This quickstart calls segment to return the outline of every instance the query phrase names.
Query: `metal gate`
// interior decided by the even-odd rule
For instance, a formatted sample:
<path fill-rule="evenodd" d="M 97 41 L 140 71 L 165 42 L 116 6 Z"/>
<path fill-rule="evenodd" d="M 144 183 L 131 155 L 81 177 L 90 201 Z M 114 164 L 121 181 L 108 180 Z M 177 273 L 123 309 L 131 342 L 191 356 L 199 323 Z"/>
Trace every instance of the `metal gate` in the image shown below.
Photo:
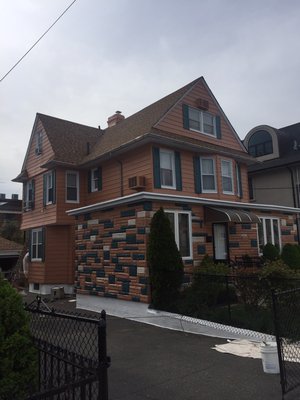
<path fill-rule="evenodd" d="M 87 317 L 74 313 L 69 313 L 52 310 L 38 296 L 36 301 L 24 307 L 30 314 L 30 327 L 34 342 L 38 352 L 38 381 L 27 400 L 108 400 L 108 387 L 107 370 L 111 360 L 107 357 L 106 338 L 106 316 L 103 310 L 99 319 Z"/>
<path fill-rule="evenodd" d="M 275 329 L 278 351 L 282 392 L 282 398 L 284 399 L 287 394 L 293 392 L 293 398 L 300 398 L 300 288 L 299 288 L 278 292 L 272 291 Z"/>

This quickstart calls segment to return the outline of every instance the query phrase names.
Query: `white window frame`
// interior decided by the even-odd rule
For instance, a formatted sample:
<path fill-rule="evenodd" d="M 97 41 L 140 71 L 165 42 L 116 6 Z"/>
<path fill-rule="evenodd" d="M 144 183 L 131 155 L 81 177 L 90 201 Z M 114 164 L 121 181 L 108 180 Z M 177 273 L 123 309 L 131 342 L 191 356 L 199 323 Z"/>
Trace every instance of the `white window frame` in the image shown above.
<path fill-rule="evenodd" d="M 190 121 L 192 120 L 190 116 L 190 110 L 192 110 L 198 113 L 199 118 L 198 119 L 199 125 L 199 129 L 193 128 L 188 128 L 192 131 L 199 132 L 203 134 L 207 135 L 211 137 L 217 137 L 216 120 L 216 116 L 206 111 L 195 108 L 189 106 L 188 109 L 189 127 L 190 125 Z M 207 132 L 205 132 L 204 127 L 204 115 L 206 114 L 213 118 L 213 133 Z"/>
<path fill-rule="evenodd" d="M 39 245 L 44 246 L 43 239 L 43 235 L 42 228 L 36 228 L 38 229 L 33 229 L 31 232 L 31 261 L 42 261 L 42 257 L 37 257 L 38 255 Z M 35 235 L 36 238 L 38 239 L 35 241 L 33 240 Z M 39 241 L 39 236 L 41 237 L 41 241 Z M 35 248 L 35 255 L 34 252 L 34 246 Z"/>
<path fill-rule="evenodd" d="M 201 183 L 202 193 L 217 193 L 217 183 L 216 176 L 215 159 L 212 157 L 200 157 L 200 163 L 201 179 Z M 212 176 L 212 174 L 203 173 L 203 168 L 202 161 L 205 160 L 211 160 L 213 164 L 213 168 L 214 184 L 215 189 L 205 189 L 204 187 L 203 180 L 203 176 Z"/>
<path fill-rule="evenodd" d="M 36 132 L 35 143 L 35 153 L 37 156 L 41 154 L 42 154 L 42 140 L 43 138 L 42 131 L 38 131 Z"/>
<path fill-rule="evenodd" d="M 45 190 L 46 196 L 45 203 L 46 205 L 53 204 L 54 200 L 53 195 L 54 197 L 54 188 L 53 175 L 53 171 L 52 171 L 45 173 L 45 181 L 46 185 Z M 49 192 L 51 188 L 52 190 L 52 200 L 49 200 Z M 49 186 L 49 182 L 50 180 L 50 184 Z"/>
<path fill-rule="evenodd" d="M 273 220 L 277 221 L 278 230 L 279 250 L 280 252 L 282 248 L 281 235 L 280 222 L 280 218 L 276 217 L 268 216 L 259 216 L 259 218 L 261 222 L 263 230 L 263 243 L 260 242 L 259 227 L 257 224 L 257 238 L 259 250 L 259 253 L 262 254 L 261 247 L 265 245 L 270 242 L 267 241 L 267 236 L 266 221 L 269 220 L 271 221 L 271 244 L 276 245 L 275 243 L 274 236 L 274 227 Z"/>
<path fill-rule="evenodd" d="M 27 211 L 32 210 L 33 207 L 32 206 L 34 201 L 33 184 L 33 180 L 31 179 L 25 183 L 24 197 L 24 210 Z M 30 201 L 29 196 L 31 190 L 31 199 Z"/>
<path fill-rule="evenodd" d="M 164 185 L 162 182 L 162 176 L 160 175 L 161 182 L 161 188 L 172 189 L 176 189 L 176 181 L 175 162 L 175 155 L 174 151 L 164 149 L 160 149 L 159 153 L 160 161 L 160 173 L 161 174 L 162 155 L 165 154 L 171 155 L 171 160 L 172 178 L 172 185 Z"/>
<path fill-rule="evenodd" d="M 221 172 L 222 186 L 222 190 L 223 194 L 227 194 L 232 195 L 234 194 L 234 187 L 233 170 L 233 165 L 232 160 L 221 159 Z M 231 179 L 232 191 L 230 191 L 224 190 L 223 180 L 223 176 L 225 178 L 229 178 Z M 230 175 L 225 175 L 223 169 L 223 163 L 227 163 L 230 164 Z"/>
<path fill-rule="evenodd" d="M 242 182 L 241 178 L 240 174 L 241 176 L 241 169 L 239 172 L 238 164 L 235 165 L 236 175 L 236 190 L 237 196 L 241 197 L 241 186 Z"/>
<path fill-rule="evenodd" d="M 66 199 L 66 203 L 79 203 L 79 172 L 77 171 L 67 170 L 65 176 L 65 183 Z M 68 197 L 68 185 L 67 187 L 68 181 L 68 174 L 71 174 L 76 175 L 76 200 L 69 200 Z"/>
<path fill-rule="evenodd" d="M 189 233 L 188 231 L 189 237 L 189 251 L 190 255 L 188 256 L 182 256 L 183 261 L 184 260 L 189 260 L 193 258 L 192 237 L 192 224 L 191 213 L 192 212 L 188 211 L 175 210 L 168 209 L 164 211 L 167 214 L 173 214 L 174 216 L 174 225 L 175 233 L 174 231 L 175 240 L 179 251 L 180 253 L 179 240 L 179 217 L 178 219 L 179 214 L 183 214 L 188 215 Z"/>
<path fill-rule="evenodd" d="M 90 176 L 91 182 L 90 181 L 91 188 L 91 192 L 95 192 L 99 191 L 98 188 L 98 182 L 100 178 L 99 176 L 97 177 L 95 177 L 95 172 L 96 174 L 99 170 L 99 168 L 95 168 L 91 169 L 91 178 Z"/>

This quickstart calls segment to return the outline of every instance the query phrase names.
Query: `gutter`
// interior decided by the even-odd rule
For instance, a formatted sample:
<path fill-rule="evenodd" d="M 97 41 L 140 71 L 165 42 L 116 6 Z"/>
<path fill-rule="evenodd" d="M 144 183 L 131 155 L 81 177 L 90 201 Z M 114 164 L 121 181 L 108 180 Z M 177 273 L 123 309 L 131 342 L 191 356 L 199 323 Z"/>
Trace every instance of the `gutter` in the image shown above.
<path fill-rule="evenodd" d="M 265 211 L 277 211 L 295 214 L 300 214 L 300 208 L 296 208 L 276 205 L 252 203 L 244 203 L 231 201 L 217 200 L 198 197 L 177 195 L 164 194 L 151 192 L 140 192 L 129 195 L 102 202 L 97 203 L 75 209 L 67 210 L 66 213 L 71 216 L 73 216 L 109 208 L 125 204 L 143 201 L 157 201 L 170 202 L 185 203 L 208 206 L 214 206 L 244 209 L 249 209 Z"/>

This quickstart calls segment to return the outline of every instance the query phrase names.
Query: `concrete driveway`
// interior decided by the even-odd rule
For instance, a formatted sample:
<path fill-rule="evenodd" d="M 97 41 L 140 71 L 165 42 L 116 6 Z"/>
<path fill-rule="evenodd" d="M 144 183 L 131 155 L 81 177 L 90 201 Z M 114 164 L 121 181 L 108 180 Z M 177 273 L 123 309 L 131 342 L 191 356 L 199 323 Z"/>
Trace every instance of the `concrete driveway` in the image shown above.
<path fill-rule="evenodd" d="M 202 399 L 225 400 L 281 400 L 280 376 L 268 374 L 263 372 L 261 360 L 239 357 L 227 354 L 223 354 L 211 349 L 214 345 L 226 343 L 226 339 L 214 338 L 165 329 L 133 321 L 107 316 L 108 328 L 108 353 L 111 357 L 112 363 L 109 369 L 109 400 L 140 400 L 144 399 L 159 400 L 198 400 Z"/>

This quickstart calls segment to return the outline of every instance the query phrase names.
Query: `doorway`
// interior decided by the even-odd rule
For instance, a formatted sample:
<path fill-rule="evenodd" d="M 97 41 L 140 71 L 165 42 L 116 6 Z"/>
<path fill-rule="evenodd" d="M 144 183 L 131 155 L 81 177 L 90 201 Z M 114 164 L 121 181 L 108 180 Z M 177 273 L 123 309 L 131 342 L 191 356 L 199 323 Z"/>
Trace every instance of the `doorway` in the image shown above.
<path fill-rule="evenodd" d="M 213 233 L 214 255 L 214 259 L 217 261 L 227 261 L 228 259 L 228 238 L 227 227 L 226 223 L 215 223 L 217 224 L 213 224 Z"/>

